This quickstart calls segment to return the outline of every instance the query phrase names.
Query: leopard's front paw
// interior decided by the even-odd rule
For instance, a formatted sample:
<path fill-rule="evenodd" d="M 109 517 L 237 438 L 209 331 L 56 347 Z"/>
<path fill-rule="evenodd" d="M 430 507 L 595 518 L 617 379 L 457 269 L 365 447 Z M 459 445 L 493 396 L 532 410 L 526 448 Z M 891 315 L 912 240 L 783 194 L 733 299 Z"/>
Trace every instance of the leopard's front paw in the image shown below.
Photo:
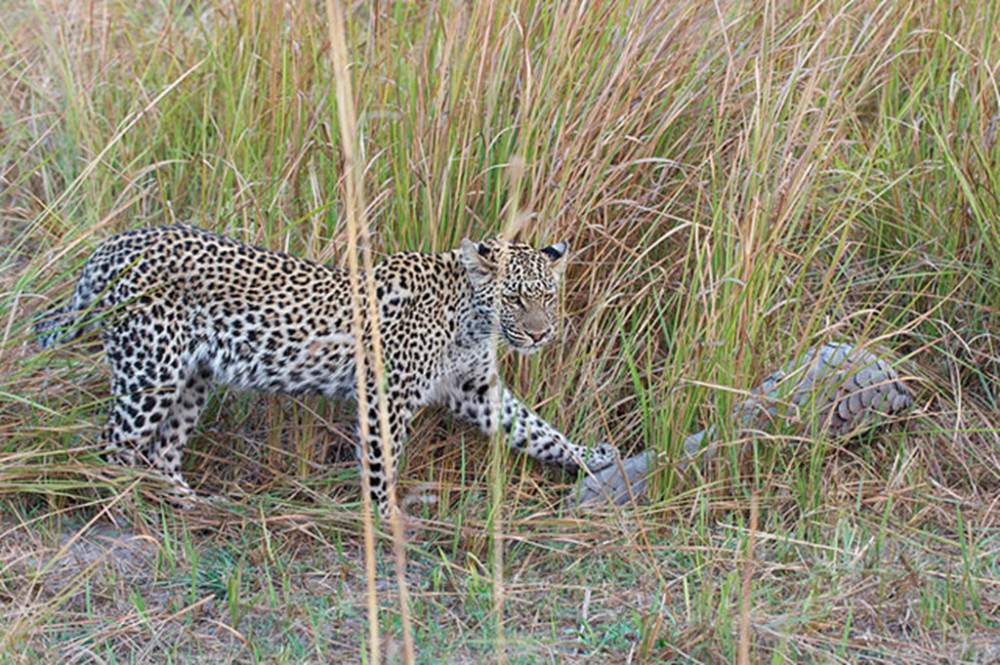
<path fill-rule="evenodd" d="M 610 443 L 603 442 L 589 449 L 584 460 L 587 470 L 591 473 L 596 473 L 614 464 L 620 455 L 618 449 Z"/>

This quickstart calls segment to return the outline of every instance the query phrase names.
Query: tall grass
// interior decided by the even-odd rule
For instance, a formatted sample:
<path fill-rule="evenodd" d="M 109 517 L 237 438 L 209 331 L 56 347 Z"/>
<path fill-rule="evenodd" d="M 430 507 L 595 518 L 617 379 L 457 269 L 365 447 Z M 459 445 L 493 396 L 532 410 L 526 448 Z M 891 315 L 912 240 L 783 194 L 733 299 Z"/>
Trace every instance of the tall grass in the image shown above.
<path fill-rule="evenodd" d="M 351 167 L 343 136 L 357 136 L 365 207 L 375 252 L 452 249 L 463 238 L 498 234 L 513 218 L 530 243 L 567 240 L 575 252 L 563 294 L 564 335 L 541 355 L 504 360 L 504 379 L 544 416 L 584 443 L 608 438 L 627 452 L 653 445 L 676 459 L 684 435 L 713 423 L 723 435 L 726 454 L 704 471 L 663 473 L 651 506 L 587 516 L 561 514 L 555 504 L 567 480 L 514 456 L 500 466 L 479 437 L 428 412 L 416 420 L 403 471 L 403 491 L 434 488 L 423 515 L 432 528 L 408 547 L 409 569 L 392 590 L 411 582 L 417 659 L 429 662 L 495 658 L 607 662 L 672 659 L 855 662 L 860 658 L 989 661 L 1000 600 L 996 507 L 1000 498 L 1000 84 L 1000 4 L 854 1 L 681 1 L 358 3 L 347 7 L 345 33 L 357 127 L 346 134 L 323 4 L 303 1 L 150 2 L 11 0 L 0 21 L 0 241 L 0 518 L 0 586 L 6 647 L 44 657 L 82 657 L 83 649 L 142 660 L 136 635 L 176 635 L 176 641 L 149 647 L 174 659 L 215 648 L 182 639 L 206 604 L 148 610 L 156 591 L 191 558 L 179 545 L 196 528 L 215 529 L 213 544 L 239 554 L 243 539 L 267 544 L 259 560 L 230 556 L 233 612 L 224 622 L 261 661 L 333 658 L 383 630 L 388 661 L 407 621 L 387 610 L 373 632 L 352 631 L 351 609 L 308 604 L 306 657 L 257 635 L 232 618 L 296 605 L 295 556 L 333 557 L 347 567 L 363 529 L 350 456 L 350 410 L 323 402 L 220 393 L 206 411 L 186 474 L 194 486 L 232 498 L 217 511 L 177 517 L 155 503 L 156 485 L 103 467 L 93 453 L 108 375 L 92 344 L 39 353 L 30 340 L 30 318 L 67 293 L 82 263 L 100 240 L 123 229 L 182 220 L 324 262 L 344 263 L 348 255 Z M 749 456 L 725 415 L 739 395 L 785 358 L 828 338 L 857 341 L 894 356 L 917 392 L 918 407 L 906 423 L 846 446 L 794 429 L 754 441 Z M 135 622 L 110 627 L 83 597 L 112 595 L 94 570 L 52 590 L 13 553 L 59 540 L 65 514 L 93 517 L 96 507 L 160 547 L 154 579 L 133 589 Z M 747 526 L 753 495 L 759 497 L 759 525 Z M 743 575 L 743 553 L 750 550 L 756 574 Z M 59 545 L 43 563 L 68 563 Z M 436 643 L 438 623 L 458 646 Z M 367 570 L 385 579 L 377 551 Z M 28 581 L 40 590 L 16 608 Z M 364 595 L 343 581 L 345 598 Z M 524 169 L 511 187 L 511 163 Z M 210 545 L 199 535 L 190 552 Z"/>

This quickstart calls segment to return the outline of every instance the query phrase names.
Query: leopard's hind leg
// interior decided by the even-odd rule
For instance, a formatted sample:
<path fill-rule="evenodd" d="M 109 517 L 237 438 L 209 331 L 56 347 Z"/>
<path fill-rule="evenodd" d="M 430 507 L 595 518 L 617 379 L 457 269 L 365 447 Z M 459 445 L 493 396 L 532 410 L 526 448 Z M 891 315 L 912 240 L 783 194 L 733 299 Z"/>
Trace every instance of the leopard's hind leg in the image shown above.
<path fill-rule="evenodd" d="M 131 311 L 105 330 L 104 345 L 112 373 L 112 402 L 107 424 L 102 436 L 105 454 L 109 462 L 125 465 L 147 464 L 166 474 L 180 496 L 193 494 L 179 474 L 180 453 L 169 454 L 176 449 L 164 439 L 164 432 L 174 433 L 171 416 L 186 402 L 182 399 L 187 380 L 182 361 L 182 354 L 185 347 L 181 330 L 171 322 L 166 306 L 156 303 L 141 310 Z"/>
<path fill-rule="evenodd" d="M 162 421 L 158 435 L 154 442 L 151 461 L 156 468 L 168 478 L 175 487 L 182 488 L 183 492 L 191 493 L 181 473 L 181 462 L 184 448 L 206 402 L 212 379 L 212 372 L 207 367 L 195 366 L 186 371 L 175 399 L 168 412 Z"/>

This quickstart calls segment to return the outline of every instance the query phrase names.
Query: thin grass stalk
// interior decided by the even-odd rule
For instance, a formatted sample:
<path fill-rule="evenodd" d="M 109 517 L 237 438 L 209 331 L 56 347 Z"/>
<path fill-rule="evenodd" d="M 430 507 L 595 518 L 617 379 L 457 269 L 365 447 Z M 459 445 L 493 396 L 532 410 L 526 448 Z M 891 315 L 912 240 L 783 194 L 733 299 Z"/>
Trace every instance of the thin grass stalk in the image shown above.
<path fill-rule="evenodd" d="M 759 508 L 758 494 L 755 489 L 750 498 L 750 522 L 747 547 L 743 568 L 741 591 L 741 608 L 738 653 L 738 665 L 750 665 L 751 635 L 751 600 L 752 580 L 754 569 L 754 553 L 758 528 Z"/>
<path fill-rule="evenodd" d="M 504 524 L 503 513 L 507 436 L 503 429 L 498 427 L 491 440 L 490 486 L 491 490 L 490 529 L 492 544 L 492 598 L 495 618 L 494 649 L 497 664 L 506 663 L 506 643 L 504 619 L 505 591 L 504 572 Z M 509 165 L 510 193 L 508 216 L 501 234 L 503 240 L 508 241 L 515 236 L 523 219 L 519 213 L 520 189 L 525 168 L 523 158 L 513 157 Z M 503 282 L 509 259 L 506 245 L 501 245 L 496 279 L 499 284 Z M 495 291 L 494 311 L 499 313 L 501 294 L 501 288 Z M 498 339 L 495 333 L 489 340 L 493 356 L 496 356 Z"/>
<path fill-rule="evenodd" d="M 362 336 L 363 330 L 358 254 L 358 216 L 364 219 L 365 209 L 359 198 L 361 194 L 359 178 L 355 177 L 355 133 L 352 128 L 353 114 L 353 101 L 347 70 L 347 59 L 343 23 L 338 2 L 327 0 L 328 29 L 341 135 L 341 145 L 345 169 L 348 263 L 351 289 L 352 327 L 354 332 L 355 372 L 357 390 L 358 432 L 362 474 L 362 507 L 366 578 L 366 601 L 368 617 L 370 661 L 373 665 L 379 665 L 381 655 L 377 600 L 374 531 L 371 497 L 368 439 L 368 422 L 364 415 L 368 412 L 366 382 L 366 359 Z"/>
<path fill-rule="evenodd" d="M 363 355 L 360 303 L 361 287 L 358 274 L 357 253 L 359 243 L 364 264 L 368 319 L 371 323 L 371 348 L 381 439 L 382 453 L 385 464 L 389 505 L 389 521 L 392 532 L 393 553 L 396 565 L 396 581 L 399 592 L 399 609 L 403 632 L 403 661 L 410 665 L 416 661 L 410 612 L 410 594 L 406 579 L 406 537 L 396 495 L 396 455 L 389 438 L 389 411 L 385 393 L 385 367 L 383 363 L 382 338 L 379 328 L 378 305 L 375 290 L 375 268 L 371 252 L 371 242 L 365 210 L 362 166 L 356 151 L 358 138 L 353 94 L 347 64 L 347 42 L 343 16 L 339 3 L 327 0 L 327 11 L 330 22 L 330 40 L 337 94 L 337 101 L 348 191 L 355 191 L 348 199 L 348 230 L 348 236 L 355 244 L 347 249 L 350 256 L 352 303 L 355 320 L 354 356 Z M 359 366 L 356 371 L 359 397 L 365 390 L 365 367 Z M 359 422 L 367 429 L 365 416 L 368 412 L 367 400 L 358 402 Z M 360 433 L 363 444 L 362 456 L 368 465 L 367 431 Z M 369 520 L 371 500 L 369 495 Z M 351 206 L 356 206 L 352 215 Z"/>

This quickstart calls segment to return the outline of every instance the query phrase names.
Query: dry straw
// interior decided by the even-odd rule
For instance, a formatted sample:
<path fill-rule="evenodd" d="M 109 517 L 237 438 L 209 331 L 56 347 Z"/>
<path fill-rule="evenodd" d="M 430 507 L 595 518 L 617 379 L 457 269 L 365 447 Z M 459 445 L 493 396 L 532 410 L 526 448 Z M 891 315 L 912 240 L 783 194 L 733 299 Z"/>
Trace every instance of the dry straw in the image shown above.
<path fill-rule="evenodd" d="M 371 356 L 379 419 L 380 444 L 388 480 L 388 497 L 404 646 L 404 658 L 407 665 L 415 662 L 406 571 L 405 534 L 395 494 L 395 452 L 389 438 L 389 421 L 384 385 L 384 370 L 370 242 L 363 198 L 363 174 L 357 148 L 359 144 L 348 63 L 346 37 L 342 8 L 337 0 L 327 0 L 328 25 L 335 84 L 345 176 L 348 252 L 355 352 L 359 432 L 363 480 L 362 484 L 369 633 L 372 664 L 378 665 L 380 657 L 380 643 L 375 575 L 374 535 L 369 477 L 368 421 L 367 366 L 368 360 L 364 346 L 362 302 L 366 301 L 368 306 L 367 316 L 371 324 Z M 362 296 L 358 256 L 359 244 L 364 265 L 366 295 Z"/>

